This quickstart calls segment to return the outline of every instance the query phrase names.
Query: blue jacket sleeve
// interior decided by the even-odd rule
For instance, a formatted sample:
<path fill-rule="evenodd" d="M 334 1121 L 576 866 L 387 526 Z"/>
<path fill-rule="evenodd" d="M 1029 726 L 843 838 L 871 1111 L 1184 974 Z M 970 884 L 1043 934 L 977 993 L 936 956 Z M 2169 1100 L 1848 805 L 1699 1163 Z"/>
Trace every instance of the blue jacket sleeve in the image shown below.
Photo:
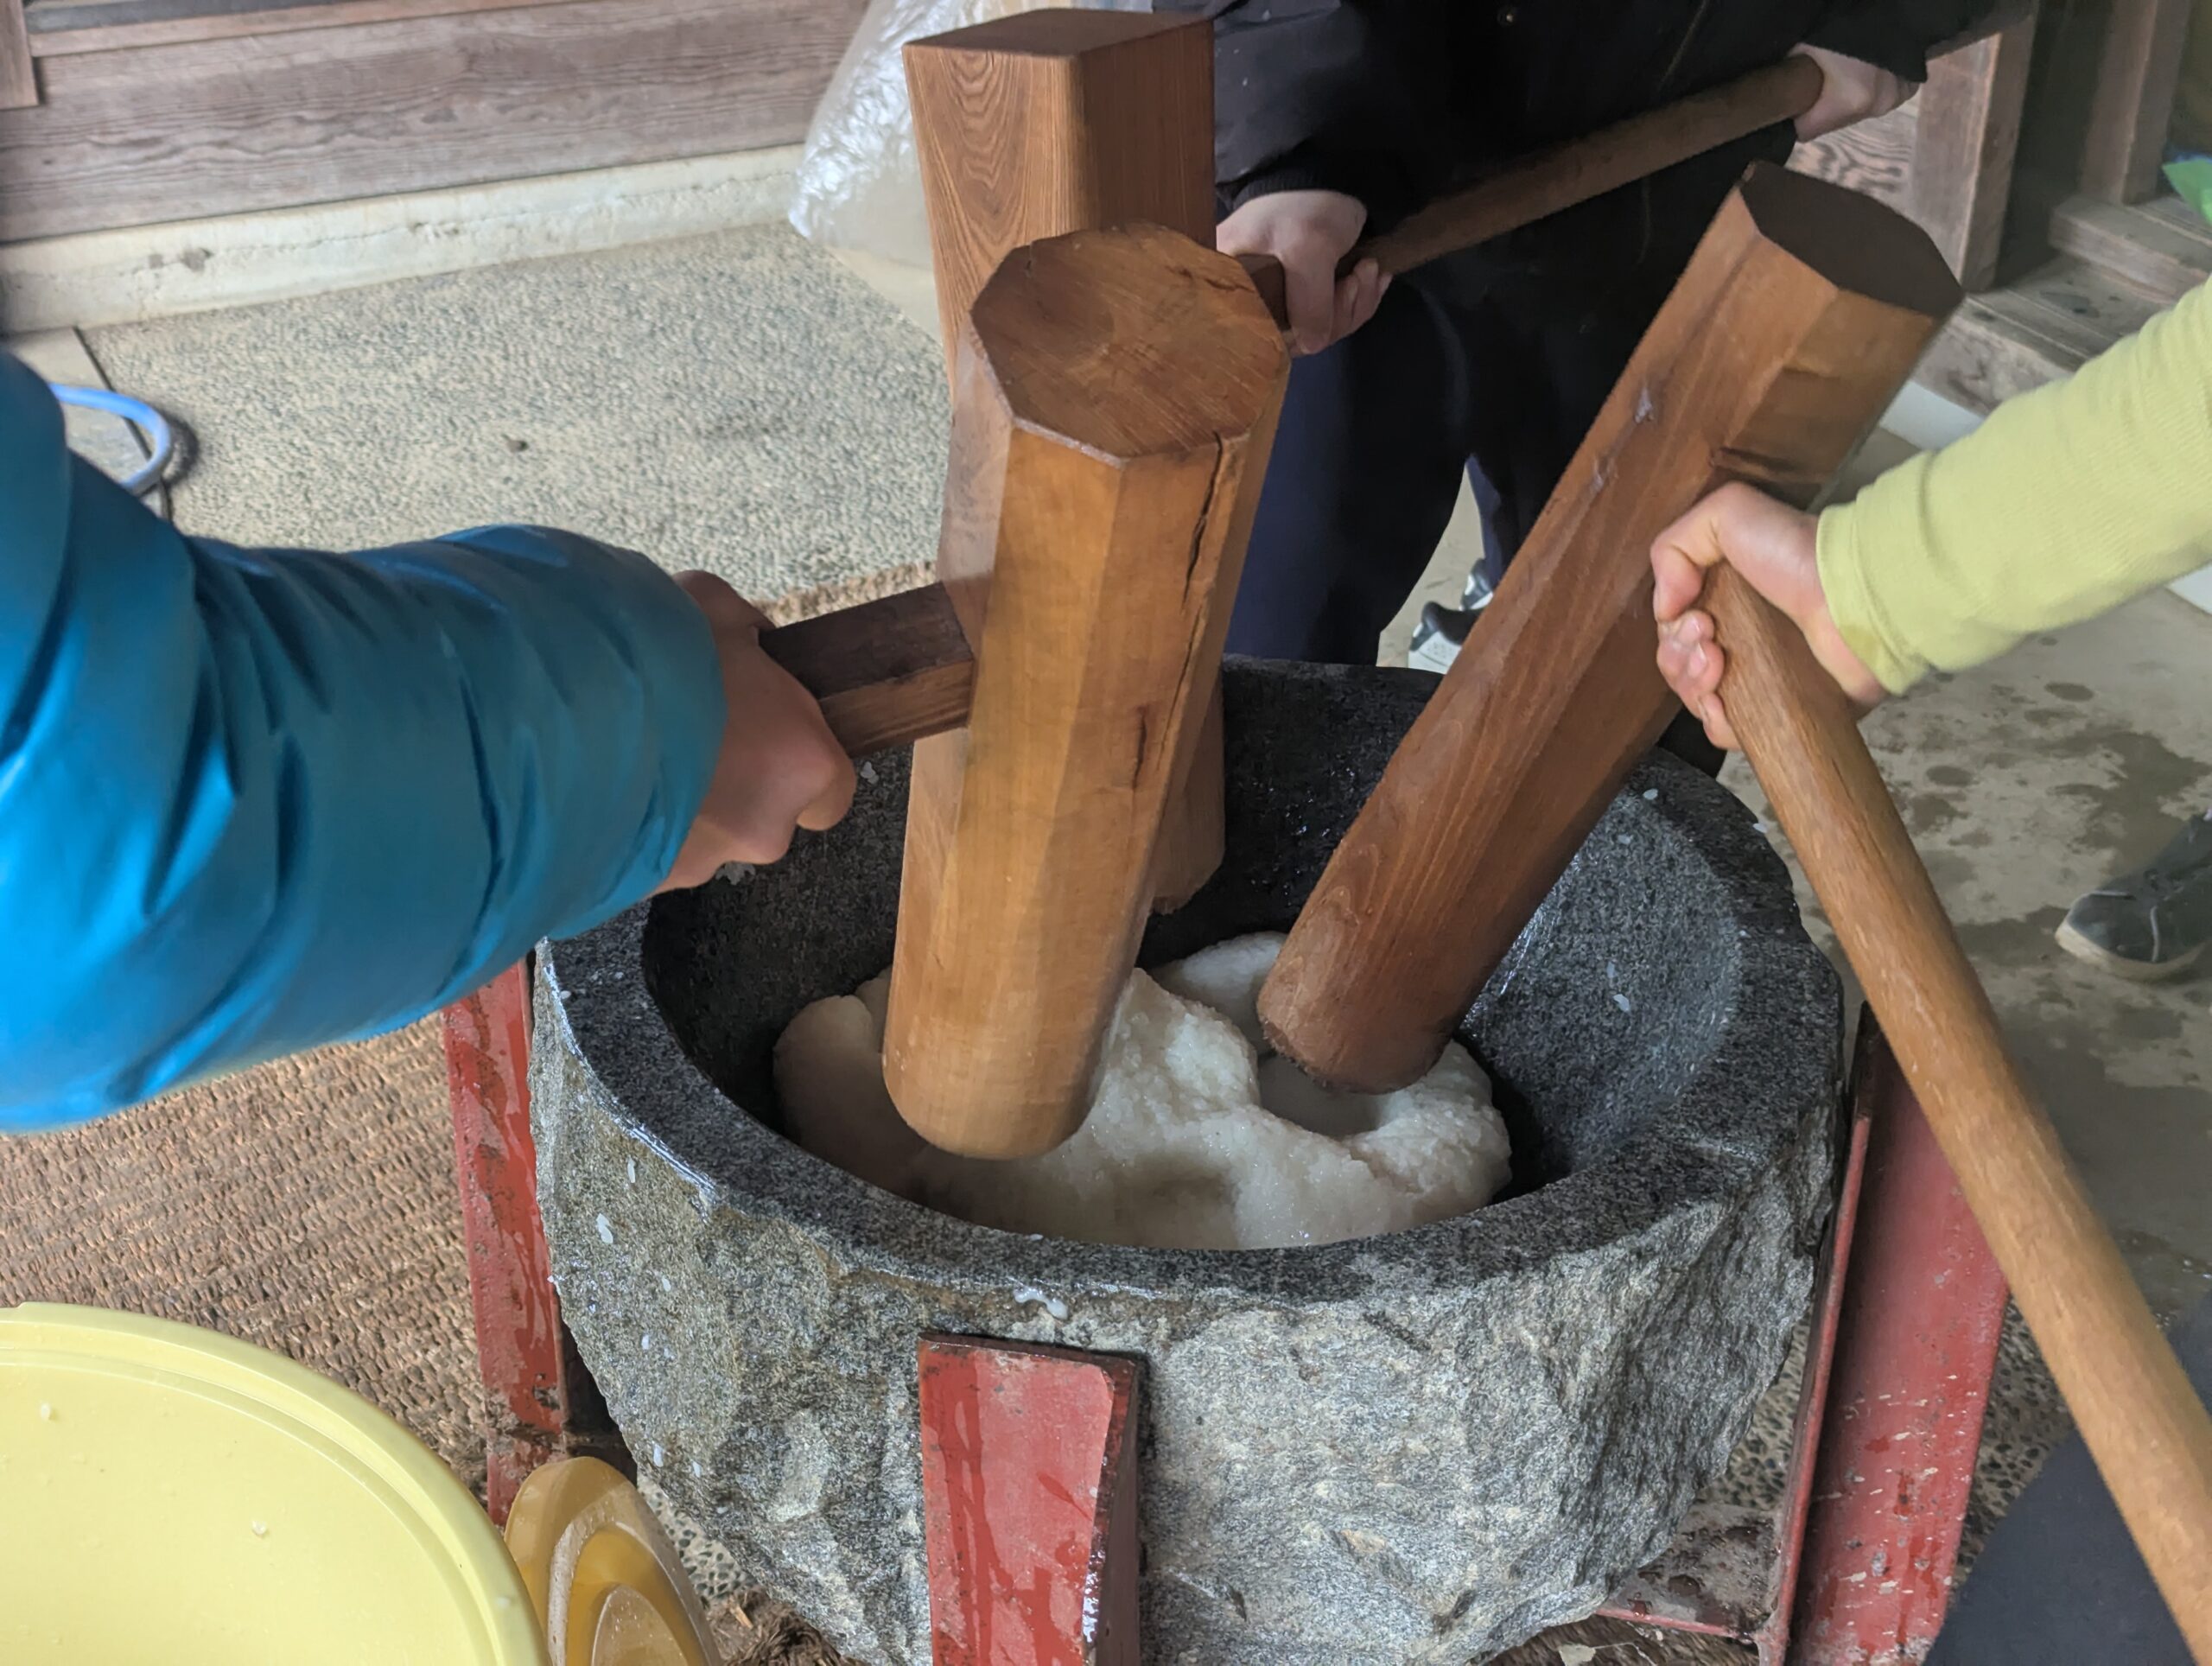
<path fill-rule="evenodd" d="M 371 1034 L 428 1013 L 518 958 L 537 938 L 581 931 L 645 895 L 666 873 L 705 792 L 724 721 L 719 673 L 708 626 L 689 598 L 645 559 L 562 532 L 503 526 L 364 554 L 249 550 L 181 535 L 66 449 L 58 406 L 23 366 L 0 353 L 0 1133 L 55 1126 L 118 1108 L 199 1078 L 321 1043 Z"/>

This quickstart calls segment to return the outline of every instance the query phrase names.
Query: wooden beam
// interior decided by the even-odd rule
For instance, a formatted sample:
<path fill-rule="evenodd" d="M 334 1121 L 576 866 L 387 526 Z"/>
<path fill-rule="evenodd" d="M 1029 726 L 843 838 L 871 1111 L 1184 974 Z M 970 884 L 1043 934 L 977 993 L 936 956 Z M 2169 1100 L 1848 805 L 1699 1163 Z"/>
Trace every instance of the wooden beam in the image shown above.
<path fill-rule="evenodd" d="M 2099 268 L 2160 302 L 2171 304 L 2212 277 L 2212 229 L 2188 202 L 2176 196 L 2133 206 L 2120 206 L 2087 197 L 2075 197 L 2061 203 L 2052 216 L 2050 236 L 2054 248 Z"/>
<path fill-rule="evenodd" d="M 1932 236 L 1966 290 L 1987 289 L 1996 277 L 2033 50 L 2035 22 L 2032 12 L 2022 21 L 1931 61 L 1929 79 L 1917 96 L 1910 181 L 1911 214 Z"/>
<path fill-rule="evenodd" d="M 53 57 L 40 63 L 44 103 L 37 109 L 0 111 L 0 241 L 756 148 L 799 137 L 861 10 L 861 0 L 579 0 L 575 2 Z"/>
<path fill-rule="evenodd" d="M 815 696 L 838 742 L 854 757 L 901 746 L 963 726 L 972 697 L 975 667 L 968 640 L 944 585 L 933 584 L 766 632 L 760 638 L 763 649 Z"/>
<path fill-rule="evenodd" d="M 2005 286 L 1968 297 L 1922 359 L 1915 379 L 1955 403 L 1985 414 L 2006 399 L 2068 374 L 2146 322 L 2161 304 L 2082 260 L 2063 256 Z"/>
<path fill-rule="evenodd" d="M 1912 212 L 1911 179 L 1920 116 L 1929 102 L 1926 89 L 1888 116 L 1855 124 L 1821 139 L 1798 144 L 1789 161 L 1791 169 L 1864 191 L 1909 213 Z M 1929 48 L 1932 86 L 1938 60 L 1963 54 L 1980 41 L 2035 21 L 2041 0 L 2000 0 L 1986 8 L 1961 33 Z"/>
<path fill-rule="evenodd" d="M 1716 486 L 1740 478 L 1798 504 L 1810 502 L 1894 396 L 1959 292 L 1925 232 L 1872 200 L 1811 178 L 1760 165 L 1727 200 L 1633 357 L 1489 608 L 1481 653 L 1462 655 L 1412 728 L 1305 906 L 1261 998 L 1261 1018 L 1277 1047 L 1324 1081 L 1370 1091 L 1402 1086 L 1426 1071 L 1639 756 L 1678 709 L 1655 667 L 1649 546 L 1657 532 Z"/>
<path fill-rule="evenodd" d="M 1149 221 L 1210 246 L 1214 222 L 1211 33 L 1205 20 L 1107 11 L 1052 10 L 1020 14 L 910 43 L 904 54 L 931 229 L 942 336 L 950 371 L 961 327 L 975 296 L 1012 248 L 1074 231 Z M 1187 737 L 1190 751 L 1160 844 L 1157 900 L 1164 909 L 1186 901 L 1219 866 L 1224 832 L 1218 694 L 1209 695 L 1207 721 Z M 915 773 L 910 814 L 942 815 L 933 802 L 950 778 L 928 761 L 926 747 Z"/>
<path fill-rule="evenodd" d="M 1994 278 L 2012 186 L 2033 48 L 2034 12 L 2026 10 L 1997 29 L 1931 56 L 1929 79 L 1916 96 L 1893 112 L 1797 147 L 1790 159 L 1791 169 L 1874 195 L 1924 226 L 1968 289 L 1986 289 Z"/>
<path fill-rule="evenodd" d="M 0 0 L 0 110 L 17 109 L 35 105 L 39 101 L 38 84 L 31 54 L 23 0 Z"/>
<path fill-rule="evenodd" d="M 321 29 L 549 4 L 573 3 L 575 0 L 324 0 L 323 3 L 276 3 L 162 16 L 161 7 L 79 6 L 41 7 L 31 20 L 39 25 L 31 36 L 31 54 L 39 58 Z"/>
<path fill-rule="evenodd" d="M 950 374 L 963 322 L 976 295 L 1013 248 L 1067 232 L 1146 220 L 1210 244 L 1213 222 L 1211 29 L 1201 21 L 1122 12 L 1059 10 L 1023 13 L 912 42 L 903 50 L 923 185 L 928 206 L 943 342 Z"/>
<path fill-rule="evenodd" d="M 2045 7 L 2040 18 L 2024 133 L 2022 170 L 2041 211 L 2078 192 L 2114 204 L 2135 201 L 2154 192 L 2175 102 L 2191 0 L 2068 0 Z M 2019 228 L 2040 236 L 2043 226 L 2034 224 Z"/>
<path fill-rule="evenodd" d="M 2112 0 L 2097 46 L 2096 66 L 2082 149 L 2079 188 L 2088 195 L 2115 202 L 2135 202 L 2157 190 L 2176 95 L 2191 8 L 2190 0 Z"/>
<path fill-rule="evenodd" d="M 910 814 L 885 1044 L 886 1084 L 903 1117 L 932 1143 L 968 1154 L 1003 1159 L 1048 1150 L 1080 1126 L 1103 1036 L 1134 960 L 1150 900 L 1157 836 L 1191 733 L 1202 724 L 1289 363 L 1279 331 L 1235 262 L 1157 226 L 1074 233 L 1016 251 L 976 296 L 959 346 L 939 573 L 976 655 L 969 728 L 916 747 L 916 771 L 931 747 L 943 817 Z"/>

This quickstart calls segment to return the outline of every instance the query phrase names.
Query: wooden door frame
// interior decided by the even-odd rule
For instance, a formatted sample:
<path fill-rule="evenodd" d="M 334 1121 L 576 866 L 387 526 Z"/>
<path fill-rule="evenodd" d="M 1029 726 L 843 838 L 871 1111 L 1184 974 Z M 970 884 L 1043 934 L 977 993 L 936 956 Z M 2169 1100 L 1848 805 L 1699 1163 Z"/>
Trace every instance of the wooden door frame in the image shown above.
<path fill-rule="evenodd" d="M 2006 0 L 1993 8 L 1964 35 L 1930 51 L 1929 79 L 1911 101 L 1892 115 L 1853 127 L 1798 149 L 1791 166 L 1869 193 L 1890 203 L 1927 229 L 1968 291 L 1988 288 L 1997 277 L 2021 135 L 2037 23 L 2037 0 Z"/>
<path fill-rule="evenodd" d="M 38 104 L 38 88 L 25 12 L 25 0 L 0 0 L 0 109 L 24 108 Z"/>

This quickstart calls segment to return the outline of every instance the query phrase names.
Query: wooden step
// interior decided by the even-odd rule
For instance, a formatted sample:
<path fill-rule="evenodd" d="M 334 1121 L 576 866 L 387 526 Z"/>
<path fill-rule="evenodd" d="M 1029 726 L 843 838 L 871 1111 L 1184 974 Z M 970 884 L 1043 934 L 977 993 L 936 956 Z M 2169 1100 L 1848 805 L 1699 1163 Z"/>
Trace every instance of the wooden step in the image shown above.
<path fill-rule="evenodd" d="M 2169 304 L 2212 276 L 2212 228 L 2181 197 L 2167 194 L 2138 205 L 2122 206 L 2078 195 L 2065 200 L 2052 213 L 2049 239 L 2056 250 L 2104 270 L 2116 279 Z"/>
<path fill-rule="evenodd" d="M 1923 360 L 1915 380 L 1956 403 L 1984 413 L 2005 399 L 2066 375 L 2150 320 L 2167 302 L 2078 257 L 2064 254 L 2009 285 L 1967 297 Z"/>

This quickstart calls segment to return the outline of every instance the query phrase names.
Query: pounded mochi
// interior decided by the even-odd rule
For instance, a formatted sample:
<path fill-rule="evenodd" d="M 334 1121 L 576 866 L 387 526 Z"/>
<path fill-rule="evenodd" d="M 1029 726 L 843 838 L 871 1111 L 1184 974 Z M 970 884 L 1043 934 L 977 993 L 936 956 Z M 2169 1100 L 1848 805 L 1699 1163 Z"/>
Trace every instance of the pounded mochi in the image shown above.
<path fill-rule="evenodd" d="M 888 975 L 800 1012 L 777 1042 L 773 1070 L 788 1133 L 804 1148 L 878 1186 L 984 1225 L 1092 1242 L 1202 1249 L 1293 1247 L 1383 1233 L 1467 1211 L 1488 1201 L 1508 1179 L 1510 1148 L 1485 1075 L 1457 1042 L 1421 1080 L 1398 1092 L 1367 1097 L 1327 1091 L 1265 1047 L 1256 1013 L 1257 995 L 1283 941 L 1276 933 L 1230 939 L 1152 974 L 1132 972 L 1109 1032 L 1087 1120 L 1076 1135 L 1049 1154 L 1004 1163 L 961 1158 L 930 1148 L 900 1122 L 885 1089 L 880 1059 Z"/>

